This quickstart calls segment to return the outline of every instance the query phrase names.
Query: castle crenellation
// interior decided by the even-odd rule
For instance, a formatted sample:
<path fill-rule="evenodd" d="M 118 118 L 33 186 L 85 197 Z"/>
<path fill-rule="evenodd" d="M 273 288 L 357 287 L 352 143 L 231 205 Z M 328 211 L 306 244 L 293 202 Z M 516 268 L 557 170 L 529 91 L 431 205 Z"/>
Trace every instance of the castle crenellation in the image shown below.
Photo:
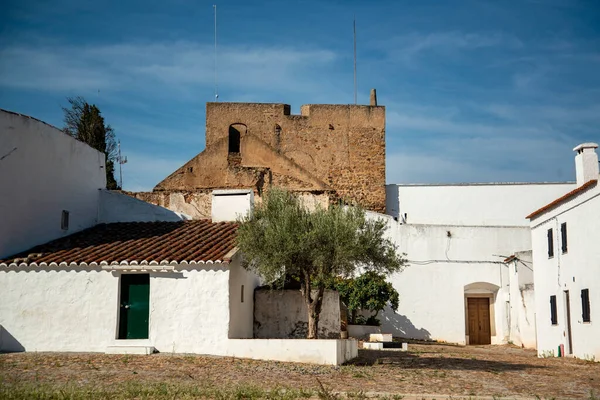
<path fill-rule="evenodd" d="M 299 115 L 290 114 L 291 108 L 288 104 L 268 103 L 233 103 L 213 102 L 206 105 L 206 149 L 154 187 L 154 195 L 140 193 L 135 196 L 145 200 L 154 199 L 162 193 L 162 197 L 179 192 L 194 192 L 203 193 L 210 189 L 252 188 L 259 197 L 265 185 L 270 184 L 305 194 L 314 193 L 322 203 L 323 193 L 328 193 L 330 202 L 342 198 L 358 202 L 369 210 L 385 212 L 385 107 L 373 105 L 345 105 L 311 104 L 301 106 Z"/>

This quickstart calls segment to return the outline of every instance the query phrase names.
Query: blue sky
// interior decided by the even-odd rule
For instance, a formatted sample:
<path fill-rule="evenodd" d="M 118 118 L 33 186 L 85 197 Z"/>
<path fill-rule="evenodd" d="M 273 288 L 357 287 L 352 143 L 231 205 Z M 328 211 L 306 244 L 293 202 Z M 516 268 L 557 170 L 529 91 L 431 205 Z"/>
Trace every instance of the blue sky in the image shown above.
<path fill-rule="evenodd" d="M 158 1 L 8 0 L 0 17 L 0 107 L 32 116 L 61 127 L 66 96 L 80 95 L 99 106 L 107 122 L 112 125 L 130 162 L 124 166 L 124 189 L 137 191 L 149 189 L 204 148 L 204 103 L 213 100 L 213 3 L 218 6 L 219 68 L 220 101 L 280 102 L 290 104 L 296 113 L 303 103 L 353 103 L 352 21 L 355 14 L 357 21 L 359 103 L 368 104 L 369 88 L 377 88 L 379 103 L 387 107 L 387 183 L 426 183 L 575 180 L 572 148 L 581 142 L 600 141 L 600 1 L 592 0 L 325 1 L 190 1 L 186 0 Z"/>

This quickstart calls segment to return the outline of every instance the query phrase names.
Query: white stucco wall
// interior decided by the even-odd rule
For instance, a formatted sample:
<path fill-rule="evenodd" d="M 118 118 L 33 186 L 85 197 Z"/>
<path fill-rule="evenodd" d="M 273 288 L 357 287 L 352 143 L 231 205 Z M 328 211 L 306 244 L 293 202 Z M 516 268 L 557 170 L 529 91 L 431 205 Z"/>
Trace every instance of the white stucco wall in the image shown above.
<path fill-rule="evenodd" d="M 532 255 L 531 251 L 524 252 L 515 252 L 517 259 L 507 263 L 509 282 L 509 304 L 510 310 L 509 319 L 510 331 L 509 329 L 507 340 L 518 346 L 522 346 L 528 348 L 536 348 L 535 317 L 535 304 Z"/>
<path fill-rule="evenodd" d="M 109 342 L 116 337 L 118 301 L 118 279 L 109 272 L 98 269 L 82 271 L 72 270 L 51 270 L 0 270 L 0 324 L 3 328 L 0 351 L 81 351 L 104 352 Z"/>
<path fill-rule="evenodd" d="M 387 213 L 397 218 L 402 222 L 406 212 L 406 223 L 413 224 L 492 226 L 528 226 L 528 222 L 525 217 L 534 210 L 548 203 L 575 188 L 575 183 L 505 183 L 499 184 L 490 184 L 428 185 L 386 185 L 386 197 Z"/>
<path fill-rule="evenodd" d="M 563 344 L 568 353 L 566 314 L 564 291 L 569 291 L 570 299 L 572 350 L 574 357 L 600 359 L 600 245 L 600 189 L 596 186 L 531 221 L 536 303 L 538 352 L 541 356 L 553 352 L 556 356 L 558 345 Z M 589 289 L 591 322 L 582 322 L 581 289 Z M 556 295 L 558 325 L 551 325 L 550 300 L 551 295 Z M 563 222 L 567 222 L 567 253 L 562 254 L 560 227 Z M 548 258 L 547 230 L 553 228 L 554 244 L 554 257 Z"/>
<path fill-rule="evenodd" d="M 489 295 L 493 310 L 491 314 L 492 324 L 492 343 L 500 344 L 508 342 L 514 330 L 520 328 L 517 317 L 511 311 L 510 281 L 509 266 L 503 263 L 504 257 L 530 247 L 529 231 L 527 227 L 473 227 L 401 224 L 395 223 L 389 236 L 397 244 L 399 252 L 406 253 L 409 263 L 404 271 L 390 276 L 390 280 L 400 295 L 400 303 L 398 313 L 386 308 L 381 316 L 382 332 L 391 333 L 395 336 L 420 339 L 431 339 L 457 343 L 467 343 L 466 310 L 466 297 L 472 296 Z M 534 334 L 529 331 L 525 332 L 527 344 L 534 341 Z M 515 305 L 514 313 L 519 313 Z"/>
<path fill-rule="evenodd" d="M 99 214 L 99 223 L 128 222 L 176 221 L 192 219 L 186 215 L 172 211 L 163 207 L 148 203 L 116 191 L 104 190 L 100 190 Z"/>
<path fill-rule="evenodd" d="M 50 269 L 27 270 L 6 268 L 0 271 L 0 324 L 2 328 L 0 351 L 74 351 L 105 352 L 108 346 L 130 344 L 134 342 L 118 339 L 119 288 L 121 272 L 93 269 L 83 269 L 54 270 Z M 150 298 L 149 339 L 134 343 L 153 346 L 160 352 L 191 353 L 223 355 L 227 352 L 230 315 L 229 300 L 229 269 L 227 264 L 208 264 L 193 266 L 184 266 L 174 272 L 150 272 Z M 252 321 L 247 318 L 238 322 L 238 330 L 245 332 L 252 332 Z"/>
<path fill-rule="evenodd" d="M 94 225 L 98 216 L 99 189 L 106 187 L 104 154 L 97 151 L 87 145 L 72 138 L 56 128 L 29 117 L 0 110 L 0 186 L 3 190 L 0 196 L 0 258 L 8 256 L 59 237 L 65 236 Z M 69 211 L 69 230 L 61 230 L 61 217 L 63 209 Z"/>
<path fill-rule="evenodd" d="M 398 245 L 398 252 L 407 253 L 409 264 L 405 271 L 389 278 L 400 295 L 400 307 L 397 314 L 387 310 L 384 314 L 382 330 L 400 336 L 468 343 L 468 334 L 466 302 L 468 297 L 488 296 L 492 305 L 490 310 L 492 343 L 513 343 L 527 347 L 535 347 L 535 308 L 533 304 L 533 279 L 531 273 L 531 257 L 523 252 L 532 249 L 527 214 L 575 188 L 575 183 L 536 183 L 530 184 L 505 183 L 501 184 L 419 185 L 386 185 L 387 213 L 397 218 L 397 223 L 387 220 L 388 230 L 387 237 Z M 521 261 L 504 264 L 502 260 L 516 253 Z"/>
<path fill-rule="evenodd" d="M 253 338 L 254 310 L 254 290 L 260 283 L 259 277 L 252 272 L 245 269 L 240 265 L 239 255 L 236 255 L 230 266 L 229 299 L 229 330 L 228 337 L 234 339 Z"/>
<path fill-rule="evenodd" d="M 261 289 L 255 291 L 254 326 L 254 338 L 278 338 L 282 339 L 289 338 L 305 338 L 308 330 L 308 311 L 300 290 L 277 290 Z M 318 328 L 319 338 L 339 338 L 341 325 L 339 294 L 335 291 L 325 290 Z"/>

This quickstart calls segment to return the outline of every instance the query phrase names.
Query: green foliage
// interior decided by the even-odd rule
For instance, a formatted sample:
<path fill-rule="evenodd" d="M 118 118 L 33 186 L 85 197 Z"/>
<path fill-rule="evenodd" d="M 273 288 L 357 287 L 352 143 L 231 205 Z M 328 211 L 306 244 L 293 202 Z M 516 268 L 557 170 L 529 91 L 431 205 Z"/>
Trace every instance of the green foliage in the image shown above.
<path fill-rule="evenodd" d="M 375 317 L 388 303 L 394 311 L 397 311 L 399 304 L 399 294 L 394 288 L 391 283 L 387 282 L 384 274 L 373 271 L 367 271 L 367 272 L 355 278 L 340 278 L 336 279 L 332 287 L 339 292 L 340 297 L 349 310 L 351 315 L 351 324 L 362 323 L 369 325 L 379 325 L 379 320 Z M 356 315 L 356 311 L 365 310 L 374 313 L 366 320 Z"/>
<path fill-rule="evenodd" d="M 63 106 L 64 120 L 64 132 L 97 150 L 104 153 L 106 158 L 106 173 L 107 189 L 119 189 L 116 181 L 114 177 L 114 163 L 116 159 L 117 146 L 114 131 L 109 125 L 106 125 L 100 111 L 97 106 L 88 104 L 83 97 L 68 97 L 69 108 Z"/>
<path fill-rule="evenodd" d="M 300 282 L 309 315 L 309 338 L 316 338 L 318 320 L 321 308 L 324 289 L 332 284 L 337 277 L 351 277 L 359 269 L 381 273 L 389 273 L 401 270 L 405 261 L 397 254 L 395 245 L 384 237 L 386 226 L 383 220 L 366 219 L 364 210 L 358 207 L 346 207 L 334 205 L 326 209 L 318 208 L 312 212 L 307 209 L 295 195 L 282 189 L 271 188 L 251 213 L 240 220 L 241 224 L 238 233 L 237 243 L 244 257 L 244 266 L 255 271 L 273 285 L 282 285 L 286 276 L 291 276 Z"/>

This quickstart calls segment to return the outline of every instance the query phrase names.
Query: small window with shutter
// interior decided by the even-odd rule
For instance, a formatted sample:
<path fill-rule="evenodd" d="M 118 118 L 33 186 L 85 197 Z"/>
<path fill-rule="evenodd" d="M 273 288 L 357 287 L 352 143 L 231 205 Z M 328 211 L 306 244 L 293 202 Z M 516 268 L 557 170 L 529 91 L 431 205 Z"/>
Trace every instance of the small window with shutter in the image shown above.
<path fill-rule="evenodd" d="M 548 257 L 551 258 L 554 256 L 553 234 L 553 229 L 548 229 L 547 233 L 548 249 Z"/>
<path fill-rule="evenodd" d="M 567 224 L 566 222 L 561 224 L 561 247 L 562 253 L 567 253 Z"/>
<path fill-rule="evenodd" d="M 550 302 L 551 320 L 551 324 L 553 325 L 557 325 L 557 311 L 556 296 L 554 295 L 552 296 L 550 296 Z"/>
<path fill-rule="evenodd" d="M 591 318 L 590 317 L 590 308 L 589 293 L 589 289 L 583 289 L 582 291 L 581 289 L 582 310 L 582 316 L 583 322 L 590 322 Z"/>

